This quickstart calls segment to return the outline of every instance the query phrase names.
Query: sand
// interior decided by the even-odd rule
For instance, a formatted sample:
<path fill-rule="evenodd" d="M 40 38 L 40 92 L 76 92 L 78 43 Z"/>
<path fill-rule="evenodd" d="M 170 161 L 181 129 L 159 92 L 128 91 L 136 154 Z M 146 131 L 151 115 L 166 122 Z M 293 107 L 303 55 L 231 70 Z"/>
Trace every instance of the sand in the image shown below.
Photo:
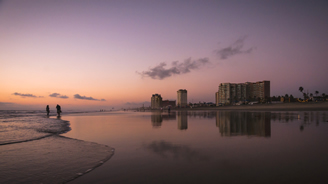
<path fill-rule="evenodd" d="M 0 146 L 0 183 L 65 183 L 70 181 L 87 173 L 100 166 L 114 155 L 114 149 L 108 146 L 64 137 L 62 136 L 55 135 L 37 140 L 20 143 L 4 145 Z"/>

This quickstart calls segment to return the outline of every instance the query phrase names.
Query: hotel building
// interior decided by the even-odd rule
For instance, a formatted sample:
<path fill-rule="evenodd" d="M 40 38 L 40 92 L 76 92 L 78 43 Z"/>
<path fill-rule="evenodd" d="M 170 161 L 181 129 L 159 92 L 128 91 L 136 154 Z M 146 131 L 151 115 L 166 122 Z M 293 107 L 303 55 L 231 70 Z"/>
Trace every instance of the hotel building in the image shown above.
<path fill-rule="evenodd" d="M 162 98 L 160 94 L 153 94 L 151 98 L 151 108 L 153 109 L 157 109 L 162 107 Z"/>
<path fill-rule="evenodd" d="M 183 89 L 181 89 L 177 91 L 177 106 L 180 107 L 186 107 L 187 105 L 187 90 Z"/>
<path fill-rule="evenodd" d="M 215 93 L 217 107 L 220 103 L 225 104 L 229 104 L 233 102 L 250 100 L 254 100 L 259 98 L 262 100 L 266 98 L 270 97 L 270 81 L 258 81 L 260 82 L 256 82 L 236 83 L 221 83 L 219 86 L 218 92 Z"/>

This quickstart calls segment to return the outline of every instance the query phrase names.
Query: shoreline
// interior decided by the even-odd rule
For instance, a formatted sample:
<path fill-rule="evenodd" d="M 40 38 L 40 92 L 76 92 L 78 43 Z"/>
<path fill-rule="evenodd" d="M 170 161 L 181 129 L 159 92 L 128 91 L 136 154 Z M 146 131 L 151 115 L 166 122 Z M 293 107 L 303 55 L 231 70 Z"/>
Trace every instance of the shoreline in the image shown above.
<path fill-rule="evenodd" d="M 101 166 L 113 157 L 115 153 L 115 149 L 110 146 L 93 142 L 66 137 L 64 134 L 72 130 L 69 121 L 47 116 L 36 116 L 32 119 L 25 120 L 30 116 L 23 116 L 18 119 L 13 118 L 8 121 L 0 121 L 0 125 L 6 127 L 7 122 L 10 122 L 12 127 L 15 127 L 13 122 L 16 122 L 16 127 L 22 127 L 21 124 L 26 123 L 21 130 L 28 129 L 34 130 L 37 133 L 46 133 L 46 135 L 27 137 L 24 139 L 8 139 L 9 141 L 0 144 L 0 149 L 1 155 L 4 159 L 3 167 L 0 166 L 0 183 L 32 183 L 36 181 L 39 183 L 67 183 L 73 181 L 78 178 L 86 175 L 90 172 Z M 23 133 L 15 131 L 11 134 L 26 135 Z M 22 169 L 29 167 L 34 168 L 31 170 Z M 33 132 L 26 132 L 34 135 Z M 3 174 L 8 172 L 9 175 Z"/>
<path fill-rule="evenodd" d="M 305 111 L 328 111 L 328 102 L 314 102 L 302 103 L 296 102 L 293 102 L 289 103 L 269 104 L 264 104 L 244 105 L 231 105 L 227 106 L 211 107 L 205 107 L 185 108 L 174 108 L 170 110 L 172 111 L 184 111 L 205 110 L 239 110 L 249 111 L 247 110 L 254 111 Z M 166 111 L 168 110 L 163 110 Z"/>

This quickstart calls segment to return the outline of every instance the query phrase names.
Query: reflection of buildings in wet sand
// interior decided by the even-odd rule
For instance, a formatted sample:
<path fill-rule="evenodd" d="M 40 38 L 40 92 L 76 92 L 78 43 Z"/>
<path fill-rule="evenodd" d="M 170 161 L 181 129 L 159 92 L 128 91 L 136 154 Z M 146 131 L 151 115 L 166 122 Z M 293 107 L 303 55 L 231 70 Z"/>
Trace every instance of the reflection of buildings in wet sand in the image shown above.
<path fill-rule="evenodd" d="M 257 136 L 270 137 L 271 135 L 271 121 L 270 112 L 218 112 L 217 115 L 216 122 L 217 128 L 218 126 L 222 137 L 223 136 L 235 136 L 242 135 L 253 136 Z"/>
<path fill-rule="evenodd" d="M 187 114 L 189 117 L 195 117 L 193 118 L 199 117 L 197 118 L 211 119 L 216 117 L 216 112 L 206 111 L 188 111 Z"/>
<path fill-rule="evenodd" d="M 162 112 L 162 116 L 163 120 L 167 121 L 170 120 L 176 120 L 176 112 L 169 112 L 171 113 L 163 114 Z"/>
<path fill-rule="evenodd" d="M 294 112 L 290 112 L 286 111 L 288 112 L 271 112 L 271 120 L 280 122 L 285 123 L 296 121 L 300 122 L 300 121 L 304 124 L 310 124 L 315 122 L 318 125 L 320 121 L 325 122 L 326 120 L 325 115 L 326 117 L 326 113 L 325 112 L 315 111 Z"/>
<path fill-rule="evenodd" d="M 155 127 L 159 127 L 161 126 L 163 121 L 174 120 L 176 120 L 176 114 L 177 113 L 173 112 L 166 114 L 164 114 L 160 112 L 152 112 L 151 117 L 152 126 Z"/>
<path fill-rule="evenodd" d="M 178 129 L 183 130 L 187 130 L 188 126 L 187 112 L 185 111 L 180 111 L 177 113 L 178 119 Z"/>
<path fill-rule="evenodd" d="M 162 123 L 163 119 L 161 113 L 159 112 L 154 112 L 151 114 L 151 118 L 152 126 L 155 127 L 160 127 Z"/>

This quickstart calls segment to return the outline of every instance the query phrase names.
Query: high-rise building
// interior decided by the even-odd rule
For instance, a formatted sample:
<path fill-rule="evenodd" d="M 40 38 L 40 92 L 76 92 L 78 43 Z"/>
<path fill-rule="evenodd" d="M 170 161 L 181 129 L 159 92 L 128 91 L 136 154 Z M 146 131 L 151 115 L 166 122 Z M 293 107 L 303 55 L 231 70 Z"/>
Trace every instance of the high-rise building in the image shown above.
<path fill-rule="evenodd" d="M 187 105 L 187 90 L 183 89 L 181 89 L 177 91 L 177 106 L 180 107 L 186 107 Z"/>
<path fill-rule="evenodd" d="M 232 83 L 221 83 L 219 86 L 218 92 L 216 94 L 216 104 L 218 107 L 219 103 L 220 103 L 224 104 L 241 101 L 252 100 L 256 100 L 260 98 L 262 100 L 267 98 L 270 97 L 270 81 L 258 81 L 260 82 L 256 82 L 236 83 L 238 84 Z"/>
<path fill-rule="evenodd" d="M 219 101 L 219 92 L 216 92 L 215 95 L 215 102 L 218 107 Z"/>
<path fill-rule="evenodd" d="M 231 88 L 230 83 L 221 83 L 219 87 L 218 95 L 219 99 L 218 97 L 218 103 L 227 104 L 225 103 L 230 103 L 230 98 L 231 94 L 230 90 Z"/>
<path fill-rule="evenodd" d="M 157 109 L 162 107 L 162 98 L 160 94 L 153 94 L 151 98 L 151 108 L 153 109 Z"/>

